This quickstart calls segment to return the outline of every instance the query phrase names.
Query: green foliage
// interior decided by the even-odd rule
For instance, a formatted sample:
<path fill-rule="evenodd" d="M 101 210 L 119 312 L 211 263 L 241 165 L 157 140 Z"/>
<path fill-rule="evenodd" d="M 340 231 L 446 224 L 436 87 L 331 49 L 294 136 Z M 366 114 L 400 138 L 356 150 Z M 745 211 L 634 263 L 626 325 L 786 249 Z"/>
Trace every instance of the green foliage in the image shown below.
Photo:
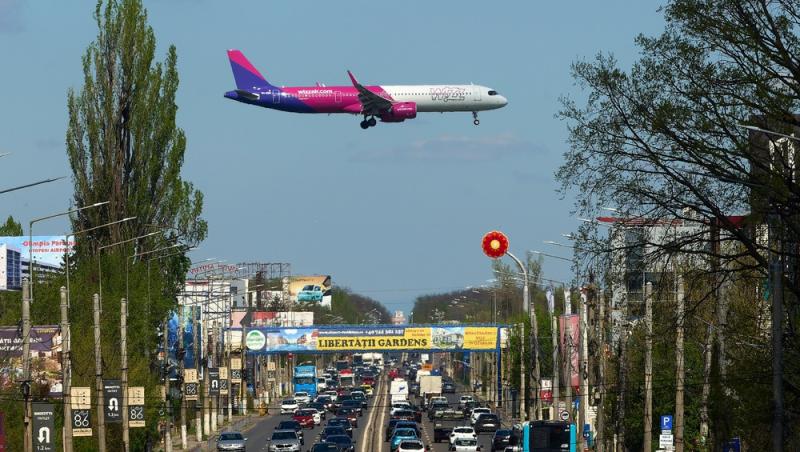
<path fill-rule="evenodd" d="M 20 223 L 14 220 L 13 216 L 9 215 L 6 221 L 0 228 L 0 236 L 23 236 L 23 231 L 22 227 Z"/>

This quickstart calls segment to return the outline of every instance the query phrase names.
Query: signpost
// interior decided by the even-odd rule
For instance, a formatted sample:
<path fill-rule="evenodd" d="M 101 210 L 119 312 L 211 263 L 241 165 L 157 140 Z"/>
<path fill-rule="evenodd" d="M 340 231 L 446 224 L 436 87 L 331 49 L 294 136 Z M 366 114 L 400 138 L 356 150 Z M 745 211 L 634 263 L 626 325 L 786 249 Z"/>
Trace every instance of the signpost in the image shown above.
<path fill-rule="evenodd" d="M 92 436 L 91 413 L 91 387 L 71 387 L 70 393 L 71 397 L 70 402 L 71 406 L 72 424 L 72 435 L 75 437 L 83 437 Z"/>
<path fill-rule="evenodd" d="M 104 407 L 105 421 L 107 424 L 114 423 L 122 423 L 122 418 L 121 407 L 122 389 L 121 382 L 118 380 L 103 380 Z"/>
<path fill-rule="evenodd" d="M 219 395 L 220 390 L 220 386 L 219 369 L 217 368 L 208 368 L 209 385 L 208 390 L 208 395 Z"/>
<path fill-rule="evenodd" d="M 199 400 L 199 392 L 198 383 L 194 382 L 195 383 L 184 383 L 184 396 L 185 400 L 190 401 L 195 401 Z"/>
<path fill-rule="evenodd" d="M 32 406 L 33 417 L 32 421 L 33 429 L 33 443 L 34 449 L 38 452 L 46 452 L 55 451 L 55 441 L 56 437 L 54 417 L 54 408 L 52 404 L 46 403 L 33 403 Z"/>
<path fill-rule="evenodd" d="M 230 366 L 230 380 L 231 384 L 240 384 L 242 376 L 242 362 L 241 358 L 231 358 L 230 361 L 231 365 Z"/>
<path fill-rule="evenodd" d="M 672 433 L 673 421 L 673 415 L 662 415 L 660 418 L 661 433 L 659 437 L 659 448 L 667 450 L 674 450 L 674 437 Z"/>
<path fill-rule="evenodd" d="M 144 411 L 145 399 L 145 387 L 128 387 L 128 410 L 129 428 L 138 428 L 145 427 Z"/>
<path fill-rule="evenodd" d="M 219 367 L 220 390 L 220 395 L 228 395 L 229 393 L 228 389 L 229 385 L 228 386 L 229 373 L 227 367 Z"/>

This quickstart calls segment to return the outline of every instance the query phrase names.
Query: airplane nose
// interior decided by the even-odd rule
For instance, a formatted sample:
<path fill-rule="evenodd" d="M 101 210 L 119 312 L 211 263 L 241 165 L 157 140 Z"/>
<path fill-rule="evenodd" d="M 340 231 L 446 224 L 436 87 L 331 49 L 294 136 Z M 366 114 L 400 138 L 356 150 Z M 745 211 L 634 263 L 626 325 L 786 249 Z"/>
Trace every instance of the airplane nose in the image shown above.
<path fill-rule="evenodd" d="M 501 106 L 506 106 L 508 103 L 508 99 L 503 96 L 498 96 L 500 97 L 499 101 Z"/>

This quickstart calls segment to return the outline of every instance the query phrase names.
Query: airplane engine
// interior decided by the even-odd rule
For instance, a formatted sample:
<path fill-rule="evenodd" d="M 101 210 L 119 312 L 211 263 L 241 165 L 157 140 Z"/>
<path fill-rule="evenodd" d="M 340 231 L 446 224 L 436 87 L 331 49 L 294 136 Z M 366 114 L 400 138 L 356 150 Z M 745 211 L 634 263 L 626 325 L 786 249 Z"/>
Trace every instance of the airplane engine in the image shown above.
<path fill-rule="evenodd" d="M 393 105 L 389 112 L 379 115 L 381 122 L 401 122 L 407 119 L 414 119 L 417 115 L 417 106 L 415 102 L 401 102 Z"/>

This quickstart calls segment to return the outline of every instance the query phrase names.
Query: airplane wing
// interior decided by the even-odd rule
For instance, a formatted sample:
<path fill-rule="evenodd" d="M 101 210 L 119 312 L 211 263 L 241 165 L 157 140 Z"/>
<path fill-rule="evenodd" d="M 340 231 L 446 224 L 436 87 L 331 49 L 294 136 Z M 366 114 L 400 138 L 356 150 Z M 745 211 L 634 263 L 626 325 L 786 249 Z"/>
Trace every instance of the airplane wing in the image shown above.
<path fill-rule="evenodd" d="M 347 71 L 353 85 L 359 93 L 358 96 L 359 100 L 362 105 L 362 113 L 371 114 L 377 114 L 388 111 L 393 105 L 392 101 L 383 97 L 378 94 L 371 91 L 358 82 L 350 71 Z"/>

